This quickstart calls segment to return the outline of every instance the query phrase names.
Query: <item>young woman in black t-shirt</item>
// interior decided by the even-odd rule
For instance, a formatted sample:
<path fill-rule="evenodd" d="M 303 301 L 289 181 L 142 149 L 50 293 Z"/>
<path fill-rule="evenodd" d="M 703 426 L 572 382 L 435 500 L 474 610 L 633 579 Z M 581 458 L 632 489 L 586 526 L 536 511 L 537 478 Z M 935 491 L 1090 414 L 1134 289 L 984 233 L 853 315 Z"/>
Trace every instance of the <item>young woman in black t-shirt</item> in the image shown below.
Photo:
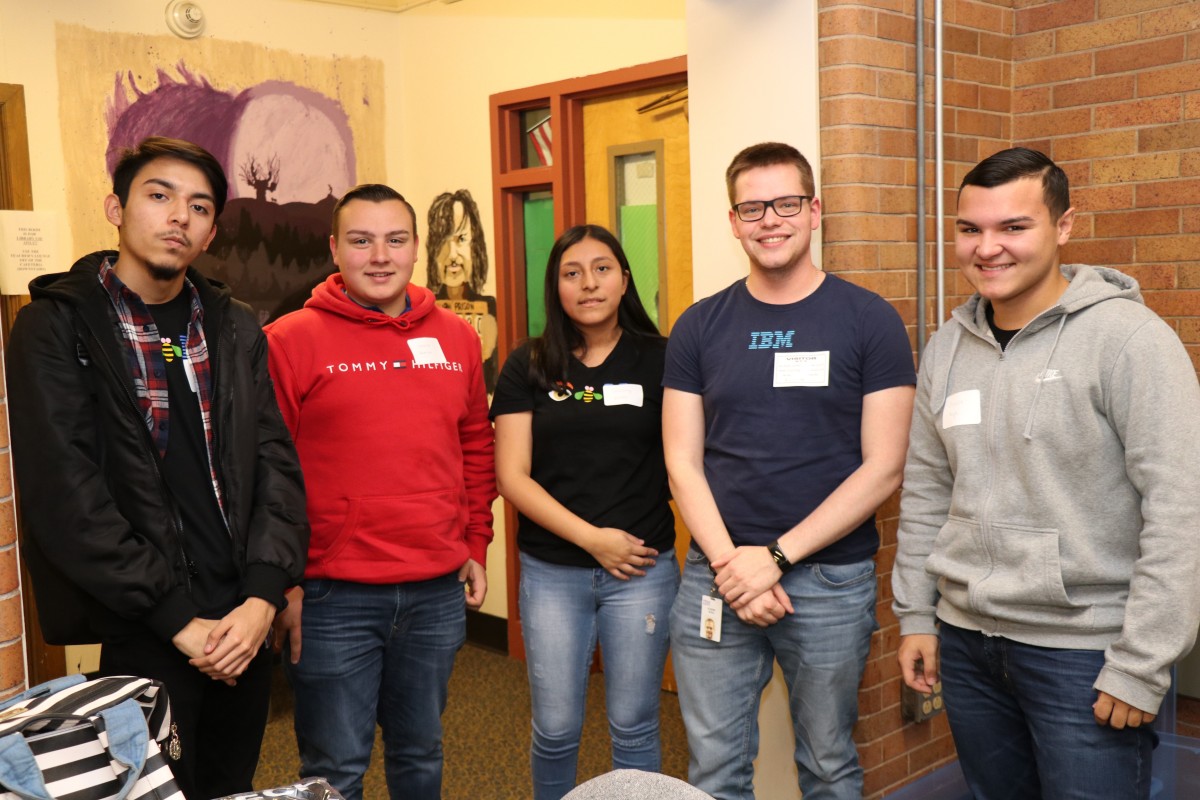
<path fill-rule="evenodd" d="M 625 253 L 607 229 L 591 225 L 571 228 L 559 238 L 550 254 L 545 281 L 546 331 L 513 351 L 501 372 L 490 413 L 496 424 L 496 467 L 500 492 L 519 512 L 518 545 L 521 551 L 520 605 L 533 709 L 532 768 L 535 800 L 557 800 L 574 787 L 589 668 L 597 640 L 603 651 L 614 768 L 660 770 L 659 715 L 660 684 L 668 647 L 668 618 L 680 576 L 674 554 L 674 527 L 661 442 L 661 389 L 665 343 L 640 302 Z"/>

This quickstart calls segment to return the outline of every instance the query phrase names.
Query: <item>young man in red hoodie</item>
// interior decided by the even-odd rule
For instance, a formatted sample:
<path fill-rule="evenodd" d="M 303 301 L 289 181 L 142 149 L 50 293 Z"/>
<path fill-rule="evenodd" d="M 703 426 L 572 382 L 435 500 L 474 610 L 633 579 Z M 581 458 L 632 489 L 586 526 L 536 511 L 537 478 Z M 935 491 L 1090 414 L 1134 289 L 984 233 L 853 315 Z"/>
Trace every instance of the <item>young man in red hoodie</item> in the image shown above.
<path fill-rule="evenodd" d="M 351 189 L 334 208 L 330 248 L 339 271 L 317 287 L 303 308 L 267 326 L 271 370 L 283 416 L 295 440 L 307 484 L 312 536 L 304 584 L 289 593 L 289 606 L 276 625 L 289 644 L 288 670 L 295 694 L 295 725 L 304 775 L 326 776 L 348 800 L 359 800 L 378 721 L 383 731 L 386 777 L 391 797 L 439 799 L 442 773 L 441 718 L 455 654 L 465 640 L 465 608 L 479 608 L 486 594 L 485 553 L 492 536 L 491 505 L 496 496 L 492 430 L 489 422 L 477 333 L 452 313 L 438 307 L 430 290 L 409 284 L 419 245 L 414 210 L 389 186 L 368 184 Z"/>

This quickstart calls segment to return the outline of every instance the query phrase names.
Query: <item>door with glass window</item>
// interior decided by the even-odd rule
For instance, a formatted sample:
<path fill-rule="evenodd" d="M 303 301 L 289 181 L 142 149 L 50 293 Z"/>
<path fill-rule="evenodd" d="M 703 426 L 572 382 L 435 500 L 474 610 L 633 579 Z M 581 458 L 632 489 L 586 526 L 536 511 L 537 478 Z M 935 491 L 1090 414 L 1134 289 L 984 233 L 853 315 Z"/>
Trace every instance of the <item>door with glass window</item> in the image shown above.
<path fill-rule="evenodd" d="M 556 236 L 568 227 L 586 222 L 603 225 L 616 233 L 629 258 L 640 296 L 663 334 L 692 300 L 690 181 L 687 118 L 686 58 L 682 57 L 623 70 L 493 95 L 492 109 L 497 287 L 501 359 L 525 337 L 539 335 L 545 323 L 542 294 L 547 258 Z M 514 514 L 510 507 L 506 516 L 509 652 L 520 658 L 523 653 L 517 597 L 519 581 Z M 677 548 L 681 561 L 689 540 L 681 521 L 677 521 Z"/>

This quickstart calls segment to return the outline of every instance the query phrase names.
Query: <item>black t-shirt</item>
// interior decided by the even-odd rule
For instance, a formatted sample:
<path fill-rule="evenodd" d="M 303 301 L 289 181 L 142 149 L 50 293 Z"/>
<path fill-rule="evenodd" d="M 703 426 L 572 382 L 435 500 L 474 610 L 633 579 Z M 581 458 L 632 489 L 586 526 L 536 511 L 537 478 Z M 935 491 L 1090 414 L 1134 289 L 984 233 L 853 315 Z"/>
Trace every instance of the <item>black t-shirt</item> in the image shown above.
<path fill-rule="evenodd" d="M 572 358 L 568 371 L 568 384 L 553 394 L 532 385 L 528 379 L 529 347 L 524 343 L 510 355 L 500 374 L 490 412 L 492 418 L 506 413 L 533 412 L 531 477 L 564 506 L 593 525 L 624 530 L 644 540 L 646 545 L 665 553 L 674 547 L 674 518 L 671 510 L 661 436 L 662 379 L 666 340 L 640 340 L 625 333 L 603 363 L 591 368 Z M 521 551 L 550 563 L 567 566 L 598 567 L 598 563 L 585 551 L 519 514 L 518 545 Z"/>
<path fill-rule="evenodd" d="M 985 314 L 987 322 L 994 336 L 1001 347 L 1002 351 L 1006 349 L 1009 343 L 1020 330 L 1010 330 L 999 328 L 994 321 L 994 311 L 992 306 L 989 302 L 985 307 Z"/>
<path fill-rule="evenodd" d="M 190 317 L 190 294 L 185 291 L 166 304 L 146 305 L 164 342 L 169 398 L 168 446 L 163 462 L 164 476 L 179 511 L 184 533 L 184 544 L 191 574 L 191 596 L 205 618 L 220 618 L 238 604 L 239 580 L 233 562 L 232 543 L 212 486 L 199 398 L 191 387 L 186 366 L 184 341 Z"/>

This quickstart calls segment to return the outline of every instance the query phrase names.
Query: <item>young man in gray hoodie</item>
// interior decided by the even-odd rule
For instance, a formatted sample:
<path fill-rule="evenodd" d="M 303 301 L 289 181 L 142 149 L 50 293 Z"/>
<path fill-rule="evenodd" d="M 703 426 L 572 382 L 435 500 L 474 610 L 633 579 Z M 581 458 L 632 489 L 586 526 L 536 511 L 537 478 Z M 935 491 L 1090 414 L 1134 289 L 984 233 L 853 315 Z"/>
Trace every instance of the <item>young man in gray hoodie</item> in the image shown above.
<path fill-rule="evenodd" d="M 1151 754 L 1157 739 L 1150 727 L 1170 682 L 1170 666 L 1192 648 L 1200 618 L 1200 389 L 1193 366 L 1173 330 L 1142 304 L 1136 281 L 1112 269 L 1059 264 L 1074 221 L 1065 173 L 1034 149 L 1016 148 L 994 154 L 970 171 L 960 187 L 955 246 L 961 270 L 977 291 L 931 339 L 922 361 L 906 466 L 893 588 L 902 637 L 898 655 L 906 684 L 926 694 L 940 678 L 961 766 L 976 798 L 1148 798 Z"/>

